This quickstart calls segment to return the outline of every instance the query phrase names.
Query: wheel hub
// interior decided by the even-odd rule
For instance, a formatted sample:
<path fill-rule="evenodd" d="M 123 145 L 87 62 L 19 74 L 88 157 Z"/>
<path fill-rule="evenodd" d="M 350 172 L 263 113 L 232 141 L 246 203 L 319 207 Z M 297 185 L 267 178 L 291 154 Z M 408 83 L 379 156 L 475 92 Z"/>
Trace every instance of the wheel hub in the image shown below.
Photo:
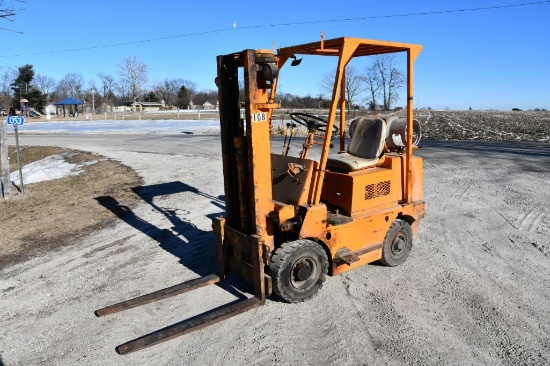
<path fill-rule="evenodd" d="M 296 264 L 294 272 L 295 279 L 299 281 L 304 281 L 308 279 L 311 276 L 312 272 L 312 267 L 309 261 L 303 260 L 302 260 Z"/>
<path fill-rule="evenodd" d="M 402 251 L 405 247 L 405 239 L 400 235 L 398 235 L 394 240 L 392 244 L 393 251 L 394 253 L 398 253 Z"/>

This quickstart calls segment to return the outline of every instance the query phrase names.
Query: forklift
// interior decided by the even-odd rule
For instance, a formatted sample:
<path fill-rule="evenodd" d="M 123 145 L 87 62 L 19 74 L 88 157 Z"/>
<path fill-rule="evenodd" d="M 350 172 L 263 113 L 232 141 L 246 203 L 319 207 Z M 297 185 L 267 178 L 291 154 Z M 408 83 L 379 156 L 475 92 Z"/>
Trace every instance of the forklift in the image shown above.
<path fill-rule="evenodd" d="M 274 294 L 290 303 L 306 301 L 318 293 L 326 278 L 377 261 L 388 266 L 398 266 L 407 259 L 424 213 L 422 159 L 412 154 L 420 139 L 420 125 L 413 118 L 413 64 L 422 49 L 421 45 L 345 37 L 325 40 L 322 33 L 320 41 L 277 49 L 276 53 L 269 50 L 247 50 L 218 56 L 216 84 L 218 88 L 226 215 L 213 219 L 212 226 L 217 241 L 216 254 L 219 264 L 219 273 L 199 278 L 97 310 L 95 315 L 103 316 L 176 295 L 227 279 L 230 274 L 236 275 L 253 288 L 253 296 L 162 329 L 118 346 L 116 352 L 125 354 L 205 327 L 264 304 L 268 297 Z M 282 153 L 273 153 L 271 145 L 271 123 L 274 110 L 281 106 L 275 101 L 279 71 L 290 62 L 290 66 L 298 66 L 302 60 L 298 56 L 337 57 L 337 67 L 327 119 L 304 112 L 291 113 L 292 126 L 301 125 L 307 130 L 299 156 L 290 156 L 288 147 L 292 136 L 284 141 Z M 346 147 L 346 120 L 345 79 L 346 66 L 353 58 L 404 52 L 407 58 L 407 97 L 406 118 L 391 116 L 355 118 L 349 126 L 350 140 Z M 320 157 L 312 160 L 309 155 L 315 145 L 320 146 Z M 244 104 L 239 98 L 239 82 L 244 82 Z M 331 152 L 333 138 L 339 140 L 337 151 Z"/>

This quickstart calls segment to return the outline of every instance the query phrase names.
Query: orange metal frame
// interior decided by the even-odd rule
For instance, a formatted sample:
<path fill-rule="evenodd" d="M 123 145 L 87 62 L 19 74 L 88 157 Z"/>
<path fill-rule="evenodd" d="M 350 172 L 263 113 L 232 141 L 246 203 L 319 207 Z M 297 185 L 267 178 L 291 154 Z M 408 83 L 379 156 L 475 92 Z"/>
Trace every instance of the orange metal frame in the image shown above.
<path fill-rule="evenodd" d="M 264 265 L 268 263 L 270 254 L 284 237 L 281 233 L 293 233 L 294 237 L 312 239 L 324 245 L 332 262 L 331 274 L 339 273 L 382 258 L 382 241 L 393 220 L 399 217 L 408 219 L 415 234 L 424 211 L 422 196 L 422 159 L 412 156 L 413 106 L 413 63 L 422 49 L 420 45 L 344 37 L 278 49 L 277 55 L 267 50 L 248 50 L 218 57 L 218 76 L 220 84 L 220 114 L 226 202 L 226 219 L 215 219 L 213 229 L 218 238 L 220 266 L 225 270 L 240 273 L 241 277 L 254 284 L 256 296 L 262 299 L 270 292 L 269 285 L 263 282 L 264 274 L 256 260 L 263 258 Z M 387 154 L 384 163 L 376 168 L 350 173 L 331 172 L 326 169 L 332 135 L 338 109 L 340 113 L 339 129 L 340 151 L 345 149 L 345 70 L 352 58 L 406 51 L 407 57 L 407 137 L 404 155 Z M 295 60 L 297 55 L 309 55 L 338 57 L 338 61 L 325 135 L 320 143 L 322 147 L 320 160 L 316 161 L 305 158 L 303 151 L 300 158 L 271 154 L 269 125 L 273 109 L 280 107 L 275 101 L 278 77 L 267 79 L 263 73 L 266 63 L 276 64 L 280 71 L 290 58 Z M 245 93 L 245 118 L 241 121 L 238 99 L 237 68 L 244 69 Z M 374 190 L 382 189 L 386 181 L 391 183 L 386 193 L 372 200 L 365 198 L 364 190 L 372 186 Z M 338 251 L 354 252 L 361 260 L 346 266 L 339 263 L 342 256 Z M 332 206 L 331 210 L 342 206 L 347 221 L 333 221 L 334 213 L 327 210 L 327 203 Z M 301 166 L 296 177 L 286 171 L 292 166 Z M 241 264 L 256 257 L 250 268 Z M 335 203 L 335 195 L 346 198 Z M 300 229 L 293 232 L 295 225 Z"/>
<path fill-rule="evenodd" d="M 289 58 L 301 55 L 335 56 L 339 58 L 334 84 L 331 103 L 328 117 L 327 136 L 324 141 L 321 156 L 317 173 L 314 179 L 313 196 L 312 205 L 319 204 L 330 146 L 332 130 L 335 120 L 337 109 L 340 109 L 340 150 L 345 150 L 345 68 L 352 58 L 366 56 L 400 52 L 407 52 L 407 135 L 406 152 L 405 203 L 411 203 L 412 197 L 412 159 L 413 83 L 413 70 L 414 62 L 422 49 L 422 45 L 343 37 L 324 41 L 323 34 L 321 40 L 317 42 L 278 49 L 279 69 L 283 66 Z"/>

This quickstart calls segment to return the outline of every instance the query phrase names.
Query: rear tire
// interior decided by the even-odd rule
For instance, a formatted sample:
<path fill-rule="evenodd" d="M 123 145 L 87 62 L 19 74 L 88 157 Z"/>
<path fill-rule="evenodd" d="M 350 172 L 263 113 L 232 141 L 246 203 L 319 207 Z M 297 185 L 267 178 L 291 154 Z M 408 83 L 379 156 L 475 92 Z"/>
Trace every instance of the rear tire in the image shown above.
<path fill-rule="evenodd" d="M 397 266 L 403 263 L 407 258 L 412 247 L 412 237 L 413 239 L 412 230 L 410 224 L 405 221 L 397 218 L 391 225 L 384 239 L 382 254 L 380 262 L 388 266 Z"/>
<path fill-rule="evenodd" d="M 283 243 L 275 252 L 272 257 L 269 267 L 269 272 L 272 278 L 274 292 L 288 302 L 293 303 L 306 301 L 314 296 L 321 288 L 328 272 L 328 258 L 326 253 L 322 246 L 313 241 L 304 239 Z"/>

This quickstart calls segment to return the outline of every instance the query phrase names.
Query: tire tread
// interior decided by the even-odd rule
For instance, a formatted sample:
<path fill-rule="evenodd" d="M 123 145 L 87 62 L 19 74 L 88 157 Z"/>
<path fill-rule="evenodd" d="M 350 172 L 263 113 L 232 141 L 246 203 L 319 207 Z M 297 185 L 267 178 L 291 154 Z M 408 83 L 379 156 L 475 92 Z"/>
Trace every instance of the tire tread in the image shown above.
<path fill-rule="evenodd" d="M 315 296 L 322 287 L 324 281 L 325 281 L 328 270 L 328 258 L 324 249 L 317 242 L 307 239 L 300 239 L 293 241 L 283 243 L 275 252 L 272 256 L 270 261 L 269 270 L 273 283 L 273 289 L 275 293 L 287 301 L 293 303 L 306 301 Z M 286 294 L 287 292 L 284 287 L 284 286 L 279 280 L 279 274 L 283 269 L 285 263 L 285 259 L 295 251 L 304 247 L 309 247 L 319 249 L 322 254 L 324 263 L 327 266 L 323 270 L 319 279 L 317 291 L 308 296 L 301 298 L 293 298 Z"/>

